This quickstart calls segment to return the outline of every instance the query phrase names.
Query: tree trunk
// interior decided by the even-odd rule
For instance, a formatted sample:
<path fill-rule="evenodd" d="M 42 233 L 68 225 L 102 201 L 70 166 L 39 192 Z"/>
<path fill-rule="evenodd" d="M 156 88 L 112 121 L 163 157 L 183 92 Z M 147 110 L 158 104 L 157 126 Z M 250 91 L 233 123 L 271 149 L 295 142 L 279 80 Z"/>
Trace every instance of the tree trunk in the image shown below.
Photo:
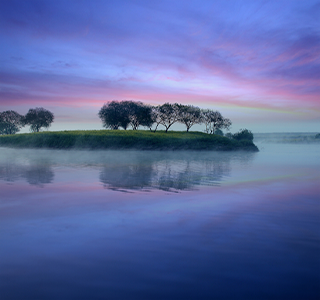
<path fill-rule="evenodd" d="M 154 132 L 156 132 L 157 128 L 159 124 L 158 122 L 155 128 Z M 151 128 L 150 129 L 151 131 Z"/>

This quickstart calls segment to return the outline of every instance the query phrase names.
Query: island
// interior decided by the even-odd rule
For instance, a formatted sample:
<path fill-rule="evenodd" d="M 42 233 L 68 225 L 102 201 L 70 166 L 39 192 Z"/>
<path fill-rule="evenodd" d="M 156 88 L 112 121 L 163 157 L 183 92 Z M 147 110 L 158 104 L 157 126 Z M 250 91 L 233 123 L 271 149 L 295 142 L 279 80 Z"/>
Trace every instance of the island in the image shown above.
<path fill-rule="evenodd" d="M 56 131 L 50 132 L 48 131 L 0 136 L 0 147 L 31 148 L 70 149 L 125 149 L 148 150 L 206 150 L 225 151 L 240 150 L 257 152 L 259 148 L 250 140 L 239 140 L 215 134 L 210 134 L 194 131 L 185 132 L 179 131 L 157 131 L 155 132 L 148 130 L 79 130 L 77 131 Z"/>

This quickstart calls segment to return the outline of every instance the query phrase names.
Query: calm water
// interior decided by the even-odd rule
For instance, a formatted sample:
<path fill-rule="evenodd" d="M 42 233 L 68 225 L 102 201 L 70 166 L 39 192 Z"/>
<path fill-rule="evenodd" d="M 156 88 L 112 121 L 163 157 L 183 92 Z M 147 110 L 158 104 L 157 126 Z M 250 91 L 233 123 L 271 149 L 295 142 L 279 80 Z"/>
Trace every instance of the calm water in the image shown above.
<path fill-rule="evenodd" d="M 257 142 L 261 152 L 254 153 L 102 151 L 65 151 L 0 149 L 0 299 L 265 299 L 320 299 L 320 144 L 274 144 Z"/>

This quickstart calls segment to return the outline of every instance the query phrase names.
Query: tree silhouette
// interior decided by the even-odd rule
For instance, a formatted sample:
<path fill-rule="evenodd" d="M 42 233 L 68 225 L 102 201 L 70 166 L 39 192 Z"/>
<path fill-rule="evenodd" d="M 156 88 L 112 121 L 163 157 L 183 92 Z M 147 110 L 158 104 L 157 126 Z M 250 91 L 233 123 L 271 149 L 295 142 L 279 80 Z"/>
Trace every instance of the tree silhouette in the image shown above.
<path fill-rule="evenodd" d="M 129 115 L 130 125 L 131 125 L 133 130 L 137 130 L 139 126 L 144 126 L 151 127 L 154 122 L 154 121 L 151 114 L 152 110 L 150 106 L 147 106 L 142 103 L 143 102 L 124 101 L 120 103 L 125 106 L 127 110 Z"/>
<path fill-rule="evenodd" d="M 120 127 L 122 127 L 126 130 L 130 122 L 128 110 L 127 111 L 126 107 L 119 102 L 115 101 L 111 101 L 103 105 L 98 114 L 100 118 L 102 121 L 104 127 L 116 130 Z"/>
<path fill-rule="evenodd" d="M 158 113 L 157 118 L 159 120 L 155 123 L 163 125 L 166 129 L 166 133 L 170 127 L 175 123 L 179 121 L 179 104 L 175 103 L 174 104 L 166 103 L 158 107 L 157 112 Z"/>
<path fill-rule="evenodd" d="M 42 127 L 47 128 L 49 128 L 54 119 L 54 114 L 49 111 L 43 108 L 38 108 L 38 107 L 34 109 L 29 109 L 29 110 L 24 119 L 24 124 L 29 125 L 30 125 L 30 130 L 33 132 L 39 132 Z"/>
<path fill-rule="evenodd" d="M 206 133 L 210 133 L 214 134 L 217 129 L 221 129 L 226 128 L 224 129 L 229 129 L 232 124 L 231 120 L 223 117 L 219 111 L 215 111 L 206 109 L 208 110 L 202 110 L 202 122 L 206 125 L 206 130 L 205 128 Z"/>
<path fill-rule="evenodd" d="M 11 110 L 7 111 L 5 111 L 0 113 L 0 134 L 15 134 L 15 133 L 20 131 L 20 130 L 23 126 L 23 121 L 24 117 L 16 112 Z"/>
<path fill-rule="evenodd" d="M 195 124 L 201 123 L 201 112 L 200 108 L 190 105 L 180 105 L 178 106 L 179 110 L 179 122 L 185 124 L 187 128 L 187 133 L 191 127 Z"/>
<path fill-rule="evenodd" d="M 103 123 L 104 127 L 112 129 L 117 129 L 121 127 L 126 130 L 130 124 L 133 130 L 137 130 L 139 126 L 144 126 L 151 127 L 155 120 L 152 117 L 152 108 L 143 104 L 142 102 L 124 101 L 112 101 L 103 105 L 98 114 Z"/>

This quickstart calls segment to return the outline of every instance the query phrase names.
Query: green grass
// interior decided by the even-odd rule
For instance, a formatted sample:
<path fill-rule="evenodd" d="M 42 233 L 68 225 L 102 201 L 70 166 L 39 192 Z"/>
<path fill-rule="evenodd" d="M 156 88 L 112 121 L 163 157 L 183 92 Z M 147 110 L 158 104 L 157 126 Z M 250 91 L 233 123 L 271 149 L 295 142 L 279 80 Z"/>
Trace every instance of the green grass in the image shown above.
<path fill-rule="evenodd" d="M 91 130 L 89 131 L 68 131 L 31 133 L 0 136 L 0 146 L 24 148 L 43 148 L 66 149 L 129 149 L 152 150 L 219 150 L 226 151 L 235 150 L 258 151 L 258 149 L 251 141 L 238 141 L 226 138 L 221 136 L 208 134 L 199 132 L 191 132 L 171 131 L 167 133 L 163 131 L 152 132 L 143 130 Z"/>

